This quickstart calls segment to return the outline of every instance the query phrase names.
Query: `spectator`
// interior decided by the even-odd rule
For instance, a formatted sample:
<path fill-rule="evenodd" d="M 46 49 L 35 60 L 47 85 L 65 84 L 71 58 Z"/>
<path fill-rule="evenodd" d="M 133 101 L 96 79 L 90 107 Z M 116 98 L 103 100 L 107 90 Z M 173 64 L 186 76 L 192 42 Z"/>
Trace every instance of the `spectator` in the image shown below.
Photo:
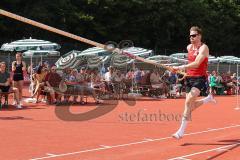
<path fill-rule="evenodd" d="M 10 80 L 10 75 L 6 70 L 6 64 L 5 62 L 1 62 L 0 65 L 0 91 L 3 92 L 9 92 L 10 88 L 11 88 L 10 83 L 11 83 Z M 22 108 L 20 102 L 19 96 L 19 92 L 18 88 L 14 87 L 12 89 L 14 92 L 15 102 L 16 100 L 17 106 L 15 106 L 19 109 L 21 109 Z"/>
<path fill-rule="evenodd" d="M 216 71 L 212 71 L 212 74 L 210 78 L 210 85 L 209 83 L 210 89 L 210 93 L 214 94 L 216 92 L 216 88 L 217 82 L 216 84 L 217 80 L 217 75 Z"/>
<path fill-rule="evenodd" d="M 35 93 L 37 94 L 36 97 L 36 103 L 39 103 L 39 98 L 41 94 L 44 89 L 44 85 L 45 85 L 44 81 L 47 74 L 47 71 L 44 70 L 43 66 L 38 66 L 37 70 L 35 74 L 33 76 L 35 83 L 36 86 L 35 91 L 36 89 Z"/>
<path fill-rule="evenodd" d="M 51 84 L 50 80 L 51 81 L 52 81 L 56 78 L 59 77 L 58 73 L 56 73 L 56 68 L 57 70 L 56 66 L 52 66 L 50 72 L 48 72 L 45 78 L 44 83 L 45 81 L 45 85 L 44 89 L 45 91 L 50 93 L 51 98 L 50 102 L 51 104 L 51 102 L 55 104 L 56 103 L 60 102 L 60 96 L 57 96 L 53 88 L 54 87 L 59 87 L 57 86 L 51 86 L 55 84 Z"/>
<path fill-rule="evenodd" d="M 12 63 L 13 79 L 13 87 L 18 88 L 19 92 L 19 98 L 21 104 L 22 95 L 23 85 L 24 75 L 23 75 L 26 70 L 26 64 L 23 60 L 22 62 L 22 55 L 19 51 L 16 55 L 16 61 L 13 61 Z"/>
<path fill-rule="evenodd" d="M 109 72 L 105 73 L 104 80 L 106 84 L 107 90 L 113 93 L 113 83 L 112 85 L 115 76 L 114 69 L 111 65 L 109 68 L 108 66 L 108 71 Z"/>

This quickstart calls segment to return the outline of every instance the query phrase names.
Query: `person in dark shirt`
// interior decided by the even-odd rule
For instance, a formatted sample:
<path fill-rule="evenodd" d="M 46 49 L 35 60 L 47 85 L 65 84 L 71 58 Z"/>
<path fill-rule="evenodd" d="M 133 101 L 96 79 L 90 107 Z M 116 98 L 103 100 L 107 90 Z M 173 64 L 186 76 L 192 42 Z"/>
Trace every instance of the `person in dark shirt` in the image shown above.
<path fill-rule="evenodd" d="M 6 70 L 6 64 L 5 62 L 1 62 L 0 65 L 0 92 L 9 92 L 10 88 L 11 88 L 10 83 L 11 83 L 10 80 L 10 75 Z M 20 109 L 22 108 L 20 104 L 19 97 L 19 90 L 17 88 L 13 87 L 12 90 L 14 91 L 15 99 L 17 103 L 17 108 Z"/>
<path fill-rule="evenodd" d="M 26 64 L 23 60 L 22 62 L 22 54 L 18 52 L 16 55 L 16 61 L 13 61 L 12 63 L 13 79 L 13 86 L 17 88 L 18 88 L 19 92 L 19 98 L 21 102 L 22 95 L 23 83 L 24 77 L 24 73 L 22 72 L 26 71 Z"/>

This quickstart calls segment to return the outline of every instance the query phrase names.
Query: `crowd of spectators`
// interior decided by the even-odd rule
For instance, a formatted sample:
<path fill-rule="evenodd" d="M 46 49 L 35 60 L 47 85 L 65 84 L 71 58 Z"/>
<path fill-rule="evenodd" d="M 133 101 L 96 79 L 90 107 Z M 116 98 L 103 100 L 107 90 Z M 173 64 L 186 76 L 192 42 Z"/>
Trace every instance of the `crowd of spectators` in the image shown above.
<path fill-rule="evenodd" d="M 98 104 L 102 98 L 108 98 L 112 97 L 117 99 L 126 98 L 129 93 L 136 92 L 148 97 L 159 98 L 180 97 L 184 96 L 185 84 L 185 80 L 181 80 L 182 76 L 162 69 L 144 70 L 137 68 L 129 69 L 128 71 L 115 68 L 111 66 L 107 68 L 105 73 L 99 71 L 95 69 L 90 69 L 83 67 L 79 70 L 77 69 L 67 68 L 63 70 L 58 69 L 55 65 L 50 66 L 47 62 L 42 62 L 33 68 L 31 64 L 27 69 L 25 63 L 19 59 L 20 54 L 17 54 L 18 61 L 13 62 L 12 68 L 12 72 L 16 74 L 14 81 L 23 79 L 19 75 L 26 71 L 31 78 L 30 78 L 33 83 L 29 87 L 32 93 L 32 96 L 36 98 L 36 103 L 42 101 L 46 101 L 47 94 L 48 96 L 47 102 L 56 104 L 62 102 L 66 103 L 70 102 L 75 103 L 85 104 L 84 98 L 86 91 L 93 90 L 90 93 Z M 206 76 L 208 80 L 206 84 L 206 88 L 202 91 L 201 95 L 206 95 L 210 93 L 218 95 L 231 94 L 237 94 L 239 87 L 238 88 L 239 79 L 235 73 L 231 74 L 230 72 L 220 74 L 215 71 L 213 71 Z M 11 81 L 10 75 L 3 67 L 7 65 L 3 62 L 1 63 L 0 84 L 0 92 L 7 92 L 6 85 L 10 87 L 11 86 L 10 79 Z M 14 90 L 15 98 L 18 108 L 21 108 L 20 104 L 21 98 L 22 87 L 15 84 L 12 89 Z M 61 82 L 64 82 L 68 89 L 73 85 L 72 89 L 66 92 L 60 92 L 58 89 Z M 56 86 L 55 84 L 57 80 L 58 84 Z"/>

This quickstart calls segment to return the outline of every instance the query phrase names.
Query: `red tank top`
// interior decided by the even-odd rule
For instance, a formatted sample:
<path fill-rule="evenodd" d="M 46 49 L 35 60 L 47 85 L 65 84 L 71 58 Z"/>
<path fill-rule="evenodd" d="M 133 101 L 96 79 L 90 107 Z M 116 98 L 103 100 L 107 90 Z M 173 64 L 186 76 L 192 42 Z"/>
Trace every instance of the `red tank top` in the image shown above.
<path fill-rule="evenodd" d="M 202 76 L 206 76 L 207 74 L 206 72 L 208 68 L 208 58 L 206 57 L 199 66 L 198 68 L 192 68 L 187 70 L 187 75 L 190 76 L 195 77 Z M 196 49 L 193 50 L 192 44 L 190 48 L 188 51 L 188 63 L 194 62 L 196 58 L 199 53 L 199 48 L 202 46 L 200 46 Z"/>

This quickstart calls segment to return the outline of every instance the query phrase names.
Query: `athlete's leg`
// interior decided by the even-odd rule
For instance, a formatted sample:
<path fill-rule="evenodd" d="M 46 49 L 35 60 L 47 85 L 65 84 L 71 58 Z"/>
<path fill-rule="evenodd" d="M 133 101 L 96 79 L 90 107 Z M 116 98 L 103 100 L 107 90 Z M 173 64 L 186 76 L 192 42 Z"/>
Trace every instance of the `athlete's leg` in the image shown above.
<path fill-rule="evenodd" d="M 192 107 L 192 111 L 196 109 L 202 105 L 210 102 L 215 103 L 216 103 L 216 101 L 213 97 L 212 94 L 209 94 L 208 96 L 199 100 L 196 100 Z"/>
<path fill-rule="evenodd" d="M 176 133 L 172 135 L 174 136 L 172 137 L 179 139 L 183 136 L 187 125 L 187 120 L 188 122 L 191 118 L 191 115 L 193 107 L 197 98 L 200 94 L 200 90 L 198 88 L 192 87 L 191 90 L 186 96 L 185 106 L 183 116 L 180 127 Z"/>

